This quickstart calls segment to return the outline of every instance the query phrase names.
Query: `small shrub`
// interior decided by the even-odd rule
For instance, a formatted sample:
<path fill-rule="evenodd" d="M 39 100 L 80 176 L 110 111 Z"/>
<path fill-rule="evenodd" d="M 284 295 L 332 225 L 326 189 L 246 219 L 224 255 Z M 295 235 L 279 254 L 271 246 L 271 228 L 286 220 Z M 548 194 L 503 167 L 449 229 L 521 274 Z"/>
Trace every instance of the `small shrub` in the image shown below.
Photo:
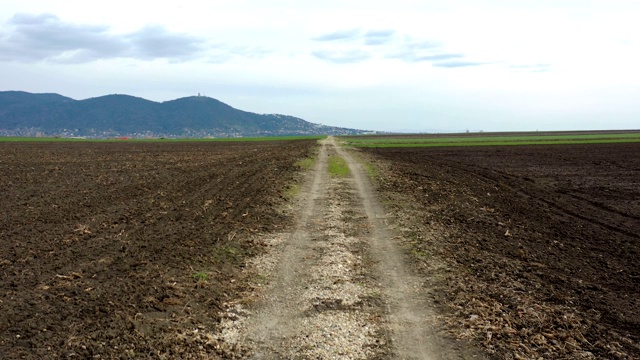
<path fill-rule="evenodd" d="M 191 276 L 198 282 L 206 282 L 208 279 L 208 274 L 207 276 L 206 272 L 198 272 L 196 273 L 195 273 Z"/>

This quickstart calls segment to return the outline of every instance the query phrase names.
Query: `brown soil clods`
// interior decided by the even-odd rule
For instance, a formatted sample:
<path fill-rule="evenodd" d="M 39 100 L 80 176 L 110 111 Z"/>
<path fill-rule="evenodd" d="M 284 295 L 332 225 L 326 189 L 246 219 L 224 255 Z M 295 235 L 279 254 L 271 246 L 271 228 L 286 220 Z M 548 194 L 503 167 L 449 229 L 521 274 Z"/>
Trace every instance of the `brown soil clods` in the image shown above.
<path fill-rule="evenodd" d="M 640 143 L 625 144 L 390 149 L 368 149 L 363 151 L 381 160 L 380 167 L 386 169 L 378 187 L 394 206 L 400 224 L 413 239 L 409 243 L 417 261 L 439 291 L 437 300 L 452 331 L 460 337 L 473 338 L 498 358 L 640 358 L 640 266 L 637 260 L 640 252 Z"/>
<path fill-rule="evenodd" d="M 315 140 L 253 143 L 186 142 L 182 143 L 0 143 L 0 245 L 0 358 L 52 358 L 100 356 L 110 358 L 195 358 L 216 355 L 215 343 L 199 335 L 202 329 L 216 327 L 220 304 L 239 290 L 232 277 L 240 270 L 246 256 L 260 251 L 262 245 L 251 234 L 280 228 L 291 220 L 275 207 L 281 200 L 283 190 L 298 169 L 295 160 L 311 155 Z"/>

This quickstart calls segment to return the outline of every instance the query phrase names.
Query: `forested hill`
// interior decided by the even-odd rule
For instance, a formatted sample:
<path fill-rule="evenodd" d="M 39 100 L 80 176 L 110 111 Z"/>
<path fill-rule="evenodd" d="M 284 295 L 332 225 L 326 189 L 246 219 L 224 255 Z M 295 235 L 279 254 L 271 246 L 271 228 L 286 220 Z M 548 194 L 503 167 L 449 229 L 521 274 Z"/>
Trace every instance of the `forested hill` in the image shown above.
<path fill-rule="evenodd" d="M 0 92 L 0 136 L 71 136 L 105 138 L 117 136 L 148 137 L 218 137 L 308 135 L 330 135 L 359 134 L 365 131 L 316 124 L 291 116 L 276 114 L 257 114 L 236 109 L 224 103 L 212 98 L 201 96 L 188 97 L 160 103 L 127 95 L 110 95 L 82 100 L 76 100 L 57 94 L 37 94 L 15 91 Z"/>

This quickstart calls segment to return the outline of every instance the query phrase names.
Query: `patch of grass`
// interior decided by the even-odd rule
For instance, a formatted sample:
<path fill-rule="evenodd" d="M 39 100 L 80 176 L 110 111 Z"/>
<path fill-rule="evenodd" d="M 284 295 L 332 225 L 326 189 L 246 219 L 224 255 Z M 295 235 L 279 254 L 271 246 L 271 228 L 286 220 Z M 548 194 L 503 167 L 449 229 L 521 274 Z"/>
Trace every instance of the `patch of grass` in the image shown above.
<path fill-rule="evenodd" d="M 328 170 L 331 175 L 340 178 L 348 177 L 350 173 L 349 168 L 346 162 L 342 157 L 338 156 L 330 156 L 328 160 Z"/>
<path fill-rule="evenodd" d="M 205 282 L 208 280 L 208 276 L 206 272 L 200 271 L 202 272 L 197 272 L 193 274 L 192 275 L 193 279 L 197 281 L 198 282 Z"/>
<path fill-rule="evenodd" d="M 377 166 L 367 160 L 367 158 L 359 152 L 354 152 L 355 157 L 356 159 L 362 166 L 367 173 L 368 175 L 371 180 L 376 181 L 380 178 L 380 172 Z"/>
<path fill-rule="evenodd" d="M 374 165 L 368 162 L 361 159 L 360 158 L 360 162 L 370 178 L 373 179 L 377 179 L 379 176 L 379 172 L 378 168 Z"/>
<path fill-rule="evenodd" d="M 317 148 L 315 148 L 312 155 L 308 157 L 297 160 L 295 164 L 300 170 L 304 171 L 308 171 L 314 168 L 317 161 Z M 285 190 L 284 193 L 285 198 L 291 199 L 297 197 L 300 193 L 301 189 L 301 185 L 298 183 L 299 179 L 298 179 L 288 185 Z"/>
<path fill-rule="evenodd" d="M 224 245 L 217 246 L 214 250 L 212 254 L 212 258 L 215 263 L 235 263 L 242 258 L 242 250 L 230 244 L 222 244 Z M 232 236 L 230 236 L 230 241 L 232 240 Z M 235 234 L 232 235 L 235 236 Z"/>
<path fill-rule="evenodd" d="M 301 188 L 300 184 L 296 183 L 291 183 L 286 189 L 284 193 L 285 198 L 291 199 L 296 197 L 300 194 Z"/>
<path fill-rule="evenodd" d="M 295 166 L 304 172 L 308 171 L 314 168 L 316 164 L 318 155 L 318 145 L 316 145 L 311 152 L 311 155 L 308 157 L 300 159 L 295 162 Z M 292 199 L 296 197 L 300 194 L 301 188 L 300 182 L 300 178 L 295 179 L 285 187 L 284 194 L 284 198 Z M 319 145 L 320 140 L 318 140 Z"/>
<path fill-rule="evenodd" d="M 297 161 L 295 165 L 299 167 L 303 170 L 308 170 L 312 169 L 315 166 L 316 160 L 315 156 L 311 158 L 305 158 Z"/>

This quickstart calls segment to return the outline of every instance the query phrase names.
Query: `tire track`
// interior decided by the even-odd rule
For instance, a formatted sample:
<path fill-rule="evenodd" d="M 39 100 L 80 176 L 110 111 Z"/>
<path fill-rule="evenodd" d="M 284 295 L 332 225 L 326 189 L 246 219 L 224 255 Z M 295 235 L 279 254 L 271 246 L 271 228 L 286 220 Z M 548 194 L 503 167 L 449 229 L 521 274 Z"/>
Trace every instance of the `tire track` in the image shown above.
<path fill-rule="evenodd" d="M 263 284 L 254 281 L 252 290 L 239 302 L 227 304 L 220 332 L 215 335 L 224 356 L 231 358 L 276 359 L 443 359 L 466 358 L 466 354 L 443 341 L 435 330 L 435 313 L 431 311 L 423 280 L 411 274 L 401 251 L 393 239 L 394 234 L 385 221 L 385 215 L 375 198 L 368 180 L 361 166 L 330 137 L 322 143 L 315 167 L 304 185 L 297 211 L 297 224 L 291 233 L 275 234 L 261 239 L 271 245 L 269 253 L 252 261 L 247 268 L 247 278 L 260 279 Z M 347 178 L 335 178 L 328 175 L 327 162 L 331 154 L 337 154 L 346 160 L 352 175 Z"/>

